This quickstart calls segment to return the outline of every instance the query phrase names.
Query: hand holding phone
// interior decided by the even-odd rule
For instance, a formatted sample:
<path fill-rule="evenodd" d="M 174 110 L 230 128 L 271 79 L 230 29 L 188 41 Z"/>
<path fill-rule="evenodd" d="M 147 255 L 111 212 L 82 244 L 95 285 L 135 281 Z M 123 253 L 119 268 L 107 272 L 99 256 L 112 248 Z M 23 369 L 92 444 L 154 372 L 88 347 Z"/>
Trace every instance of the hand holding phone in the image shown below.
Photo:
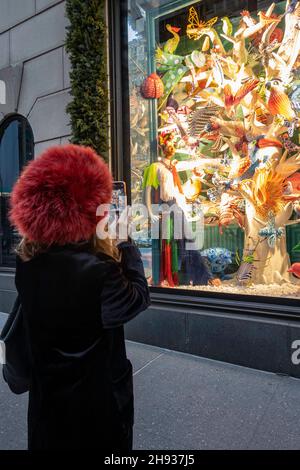
<path fill-rule="evenodd" d="M 114 181 L 113 184 L 112 197 L 111 204 L 111 208 L 110 212 L 112 217 L 111 218 L 119 217 L 127 205 L 127 199 L 126 186 L 125 182 L 121 181 Z"/>
<path fill-rule="evenodd" d="M 116 245 L 117 245 L 125 241 L 128 241 L 128 237 L 130 236 L 131 230 L 130 226 L 131 224 L 131 207 L 127 206 L 122 212 L 116 223 L 116 235 L 117 233 Z"/>

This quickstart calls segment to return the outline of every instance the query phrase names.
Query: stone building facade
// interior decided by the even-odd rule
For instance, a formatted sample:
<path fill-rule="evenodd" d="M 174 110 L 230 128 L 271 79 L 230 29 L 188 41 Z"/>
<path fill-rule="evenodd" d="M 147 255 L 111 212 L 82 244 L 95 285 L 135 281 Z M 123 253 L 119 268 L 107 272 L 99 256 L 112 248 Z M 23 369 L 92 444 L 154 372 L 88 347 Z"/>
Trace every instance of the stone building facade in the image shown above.
<path fill-rule="evenodd" d="M 70 99 L 70 81 L 69 77 L 70 65 L 65 49 L 66 27 L 68 23 L 65 13 L 65 1 L 59 0 L 0 0 L 0 80 L 6 84 L 6 104 L 0 103 L 0 178 L 2 166 L 7 163 L 1 162 L 1 139 L 6 122 L 16 117 L 24 120 L 32 130 L 34 158 L 49 146 L 65 143 L 69 140 L 71 132 L 66 107 Z M 0 268 L 0 311 L 6 312 L 10 310 L 15 295 L 14 284 L 14 269 L 5 266 Z M 7 159 L 10 152 L 6 152 L 5 159 Z"/>
<path fill-rule="evenodd" d="M 9 67 L 22 66 L 22 73 L 16 109 L 6 110 L 6 115 L 0 112 L 1 119 L 5 118 L 8 111 L 20 114 L 28 119 L 33 131 L 36 155 L 50 144 L 57 144 L 67 141 L 70 134 L 69 121 L 65 109 L 70 98 L 69 91 L 70 84 L 69 77 L 70 66 L 64 45 L 65 41 L 67 20 L 65 13 L 65 1 L 57 0 L 1 0 L 0 7 L 0 72 Z"/>

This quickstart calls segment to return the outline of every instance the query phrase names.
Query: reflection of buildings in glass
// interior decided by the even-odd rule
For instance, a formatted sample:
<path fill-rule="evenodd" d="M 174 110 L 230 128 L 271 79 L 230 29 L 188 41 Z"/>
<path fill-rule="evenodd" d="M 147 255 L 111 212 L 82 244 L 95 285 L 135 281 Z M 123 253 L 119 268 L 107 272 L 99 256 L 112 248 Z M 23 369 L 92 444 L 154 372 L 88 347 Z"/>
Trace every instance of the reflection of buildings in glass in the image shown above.
<path fill-rule="evenodd" d="M 231 250 L 232 262 L 229 268 L 232 280 L 226 285 L 237 293 L 241 287 L 248 288 L 252 281 L 261 287 L 260 293 L 268 293 L 261 286 L 276 285 L 290 285 L 297 281 L 287 272 L 290 265 L 289 255 L 295 259 L 295 234 L 299 232 L 297 226 L 299 199 L 295 184 L 299 161 L 294 161 L 293 173 L 280 173 L 283 167 L 268 167 L 274 158 L 281 159 L 287 149 L 289 159 L 298 151 L 297 108 L 297 89 L 292 89 L 294 95 L 290 95 L 290 80 L 294 80 L 296 55 L 294 50 L 287 54 L 288 48 L 299 47 L 300 40 L 292 15 L 299 15 L 291 10 L 284 16 L 286 2 L 277 2 L 274 9 L 270 1 L 247 1 L 243 7 L 246 11 L 240 17 L 240 2 L 230 0 L 213 2 L 195 2 L 192 10 L 189 2 L 182 2 L 178 10 L 160 16 L 154 21 L 157 37 L 146 43 L 144 33 L 135 43 L 133 55 L 140 66 L 135 68 L 130 64 L 134 84 L 139 83 L 140 72 L 139 67 L 143 64 L 145 75 L 147 70 L 146 55 L 155 55 L 145 47 L 155 42 L 157 62 L 154 69 L 165 86 L 165 94 L 157 103 L 158 111 L 157 122 L 159 133 L 170 131 L 177 133 L 176 160 L 200 159 L 204 157 L 221 158 L 223 167 L 217 171 L 209 166 L 197 172 L 203 186 L 199 199 L 205 213 L 206 227 L 205 248 L 214 248 L 216 257 L 222 252 L 221 248 Z M 131 134 L 133 172 L 142 169 L 144 160 L 150 163 L 149 140 L 153 127 L 148 107 L 143 116 L 147 132 L 141 133 L 135 129 Z M 146 107 L 148 102 L 140 96 L 137 88 L 132 88 L 132 101 Z M 180 175 L 182 185 L 194 175 L 188 171 Z M 142 42 L 146 52 L 143 58 L 137 42 Z M 280 96 L 283 104 L 276 110 L 276 98 Z M 134 184 L 140 180 L 140 170 L 133 177 Z M 140 184 L 133 189 L 141 198 Z M 276 61 L 279 53 L 286 67 Z M 132 109 L 132 121 L 135 125 L 136 111 Z M 272 60 L 269 67 L 269 55 L 277 51 Z M 142 3 L 153 9 L 151 0 Z M 281 288 L 283 295 L 288 295 L 288 289 Z M 161 6 L 173 3 L 160 1 Z M 255 9 L 262 10 L 259 14 L 253 13 Z M 296 292 L 291 286 L 291 296 Z"/>
<path fill-rule="evenodd" d="M 112 204 L 116 206 L 118 206 L 119 196 L 119 192 L 117 191 L 113 191 L 112 194 Z"/>

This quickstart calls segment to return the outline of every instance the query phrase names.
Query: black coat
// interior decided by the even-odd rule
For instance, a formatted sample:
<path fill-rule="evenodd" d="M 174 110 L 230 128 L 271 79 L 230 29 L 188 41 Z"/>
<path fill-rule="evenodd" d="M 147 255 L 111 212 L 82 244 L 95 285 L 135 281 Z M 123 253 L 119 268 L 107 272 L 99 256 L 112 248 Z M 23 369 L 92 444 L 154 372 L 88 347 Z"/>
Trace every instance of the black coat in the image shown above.
<path fill-rule="evenodd" d="M 103 254 L 94 255 L 87 245 L 67 245 L 63 247 L 53 247 L 46 253 L 41 254 L 26 263 L 17 258 L 16 285 L 23 307 L 25 327 L 30 343 L 32 359 L 32 380 L 29 396 L 28 425 L 28 449 L 84 449 L 127 450 L 131 446 L 130 442 L 133 420 L 133 401 L 132 366 L 126 355 L 123 325 L 149 306 L 149 292 L 139 251 L 133 244 L 127 242 L 120 245 L 122 253 L 122 264 Z"/>

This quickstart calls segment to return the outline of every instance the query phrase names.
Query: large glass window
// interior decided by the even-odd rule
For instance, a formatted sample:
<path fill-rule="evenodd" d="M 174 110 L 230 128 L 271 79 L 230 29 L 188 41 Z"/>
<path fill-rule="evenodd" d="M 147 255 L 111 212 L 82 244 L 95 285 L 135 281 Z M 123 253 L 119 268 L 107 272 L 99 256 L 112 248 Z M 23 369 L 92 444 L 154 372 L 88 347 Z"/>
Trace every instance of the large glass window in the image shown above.
<path fill-rule="evenodd" d="M 149 285 L 215 292 L 290 297 L 300 297 L 300 156 L 299 126 L 300 62 L 300 8 L 297 2 L 238 0 L 197 1 L 183 0 L 131 0 L 128 5 L 128 60 L 130 99 L 130 126 L 132 203 L 146 205 L 148 212 L 147 223 L 140 224 L 138 242 L 142 251 Z M 181 233 L 178 229 L 177 210 L 181 217 Z"/>
<path fill-rule="evenodd" d="M 19 235 L 11 226 L 8 218 L 10 194 L 13 186 L 19 175 L 22 168 L 26 162 L 34 157 L 34 142 L 32 130 L 27 120 L 21 116 L 18 115 L 10 117 L 3 121 L 0 127 L 0 266 L 5 267 L 13 267 L 15 263 L 14 247 L 19 240 Z"/>

